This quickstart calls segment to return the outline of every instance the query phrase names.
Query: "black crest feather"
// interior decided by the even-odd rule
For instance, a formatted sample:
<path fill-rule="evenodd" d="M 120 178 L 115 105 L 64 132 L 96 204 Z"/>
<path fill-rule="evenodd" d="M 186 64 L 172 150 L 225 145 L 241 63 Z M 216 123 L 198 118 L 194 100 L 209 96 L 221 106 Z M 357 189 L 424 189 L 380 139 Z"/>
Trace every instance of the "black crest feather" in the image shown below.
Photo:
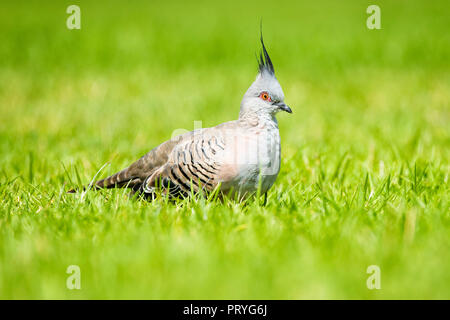
<path fill-rule="evenodd" d="M 261 34 L 260 39 L 262 47 L 262 49 L 260 53 L 259 58 L 257 58 L 258 61 L 259 73 L 268 72 L 273 75 L 274 75 L 275 71 L 271 60 L 267 51 L 264 44 L 262 32 L 262 24 L 261 27 Z"/>

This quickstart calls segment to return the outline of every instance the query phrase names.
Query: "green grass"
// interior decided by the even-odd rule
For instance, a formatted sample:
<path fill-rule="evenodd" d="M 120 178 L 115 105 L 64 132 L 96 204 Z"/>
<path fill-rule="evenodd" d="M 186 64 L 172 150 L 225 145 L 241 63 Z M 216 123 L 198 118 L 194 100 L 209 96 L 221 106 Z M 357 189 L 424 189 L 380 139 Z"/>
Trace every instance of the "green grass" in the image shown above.
<path fill-rule="evenodd" d="M 450 96 L 450 35 L 448 27 L 449 1 L 307 1 L 160 3 L 136 2 L 81 2 L 82 30 L 69 31 L 65 27 L 67 0 L 59 3 L 3 1 L 0 9 L 0 299 L 144 298 L 149 299 L 181 298 L 332 299 L 450 298 L 450 213 L 449 206 Z M 282 168 L 265 206 L 255 199 L 244 205 L 233 201 L 209 201 L 198 198 L 168 204 L 160 199 L 151 203 L 130 199 L 124 190 L 89 192 L 83 197 L 64 193 L 70 188 L 90 181 L 105 163 L 111 163 L 101 172 L 102 177 L 123 168 L 181 128 L 192 130 L 196 119 L 208 127 L 237 118 L 240 99 L 256 75 L 255 52 L 259 51 L 259 20 L 263 18 L 265 40 L 293 114 L 278 115 L 282 139 Z M 381 8 L 382 30 L 366 29 L 367 5 L 377 3 Z M 82 290 L 66 289 L 67 266 L 80 265 Z M 381 267 L 381 290 L 368 290 L 366 269 L 370 264 Z"/>

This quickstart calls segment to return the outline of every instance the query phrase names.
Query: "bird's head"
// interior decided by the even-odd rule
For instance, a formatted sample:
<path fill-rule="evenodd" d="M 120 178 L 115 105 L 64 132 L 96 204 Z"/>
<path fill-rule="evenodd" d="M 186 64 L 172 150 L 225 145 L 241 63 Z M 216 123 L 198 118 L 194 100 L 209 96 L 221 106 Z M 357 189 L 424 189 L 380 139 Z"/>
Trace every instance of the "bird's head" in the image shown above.
<path fill-rule="evenodd" d="M 262 34 L 260 39 L 262 47 L 258 60 L 258 65 L 259 71 L 255 81 L 252 84 L 244 95 L 241 105 L 241 116 L 253 113 L 260 114 L 262 113 L 267 114 L 274 115 L 280 111 L 285 111 L 289 113 L 293 113 L 289 106 L 284 103 L 284 93 L 275 75 L 273 64 L 265 47 Z"/>

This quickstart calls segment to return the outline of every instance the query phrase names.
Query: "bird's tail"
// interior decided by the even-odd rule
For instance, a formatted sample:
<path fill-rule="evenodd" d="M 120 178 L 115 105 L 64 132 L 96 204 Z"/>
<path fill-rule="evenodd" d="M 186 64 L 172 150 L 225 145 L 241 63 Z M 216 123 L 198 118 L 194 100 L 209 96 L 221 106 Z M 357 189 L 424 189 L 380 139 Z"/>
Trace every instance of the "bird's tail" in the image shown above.
<path fill-rule="evenodd" d="M 104 179 L 95 182 L 95 184 L 94 184 L 96 188 L 108 188 L 123 187 L 130 183 L 133 179 L 134 178 L 130 175 L 130 171 L 128 167 Z"/>
<path fill-rule="evenodd" d="M 86 186 L 82 186 L 82 191 L 90 188 L 94 189 L 111 188 L 134 187 L 139 179 L 135 179 L 130 173 L 130 168 L 126 168 L 106 178 L 97 181 Z M 75 193 L 80 190 L 75 189 L 71 189 L 66 193 Z"/>
<path fill-rule="evenodd" d="M 133 190 L 137 190 L 147 178 L 151 176 L 154 172 L 168 161 L 169 154 L 178 142 L 178 139 L 171 139 L 153 149 L 132 164 L 127 168 L 120 171 L 104 179 L 96 181 L 96 179 L 101 170 L 106 166 L 106 164 L 99 170 L 88 187 L 83 187 L 84 190 L 90 187 L 96 189 L 122 187 L 132 188 Z M 75 193 L 76 189 L 69 190 L 70 193 Z"/>

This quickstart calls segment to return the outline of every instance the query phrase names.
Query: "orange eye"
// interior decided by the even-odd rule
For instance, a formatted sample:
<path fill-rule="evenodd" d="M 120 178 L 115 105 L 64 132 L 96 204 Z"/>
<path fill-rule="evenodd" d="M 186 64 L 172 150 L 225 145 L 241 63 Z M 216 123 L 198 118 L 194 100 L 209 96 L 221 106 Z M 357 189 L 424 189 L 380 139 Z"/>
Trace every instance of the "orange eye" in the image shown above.
<path fill-rule="evenodd" d="M 260 94 L 260 98 L 265 101 L 271 101 L 269 94 L 267 92 L 263 92 Z"/>

